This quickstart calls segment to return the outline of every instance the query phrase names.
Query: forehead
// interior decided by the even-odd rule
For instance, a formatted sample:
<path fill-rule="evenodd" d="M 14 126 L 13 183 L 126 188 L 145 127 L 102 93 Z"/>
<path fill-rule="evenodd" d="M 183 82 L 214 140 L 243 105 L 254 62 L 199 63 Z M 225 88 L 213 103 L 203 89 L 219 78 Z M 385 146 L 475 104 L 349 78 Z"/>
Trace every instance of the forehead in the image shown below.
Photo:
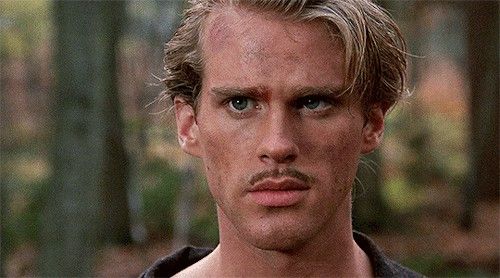
<path fill-rule="evenodd" d="M 238 77 L 234 69 L 238 69 L 245 82 L 250 74 L 253 78 L 256 74 L 271 75 L 271 73 L 278 74 L 286 69 L 294 70 L 296 74 L 315 75 L 315 79 L 322 79 L 320 75 L 325 75 L 324 81 L 331 81 L 331 76 L 344 77 L 344 56 L 343 47 L 340 39 L 332 34 L 326 23 L 320 20 L 308 21 L 302 21 L 286 19 L 274 13 L 254 11 L 246 8 L 231 6 L 222 6 L 214 9 L 209 15 L 203 27 L 201 38 L 201 47 L 204 64 L 204 71 L 212 73 L 214 69 L 218 73 L 223 73 L 221 69 L 215 69 L 222 66 L 227 68 L 231 77 Z M 307 77 L 300 76 L 303 81 L 307 81 Z M 256 73 L 253 69 L 260 69 Z"/>
<path fill-rule="evenodd" d="M 276 13 L 254 10 L 249 8 L 230 5 L 221 5 L 213 9 L 210 13 L 202 28 L 201 41 L 203 51 L 217 51 L 235 42 L 241 46 L 241 50 L 245 50 L 249 54 L 258 54 L 263 52 L 269 44 L 274 45 L 278 42 L 282 42 L 284 46 L 283 37 L 292 44 L 300 45 L 305 49 L 309 49 L 312 45 L 316 50 L 322 47 L 331 48 L 334 46 L 337 48 L 342 48 L 341 40 L 331 32 L 331 30 L 325 22 L 318 20 L 311 21 L 287 19 L 283 16 Z M 285 51 L 288 49 L 278 49 Z"/>
<path fill-rule="evenodd" d="M 263 38 L 272 36 L 272 30 L 278 30 L 285 31 L 293 39 L 300 39 L 294 29 L 301 25 L 296 21 L 286 20 L 281 16 L 275 13 L 266 12 L 262 12 L 243 7 L 235 6 L 219 6 L 214 8 L 208 17 L 204 26 L 203 38 L 203 42 L 219 46 L 230 38 L 241 38 L 245 36 L 258 35 Z M 256 25 L 261 27 L 268 26 L 264 29 L 255 29 Z"/>
<path fill-rule="evenodd" d="M 205 22 L 202 34 L 202 42 L 211 44 L 214 46 L 219 46 L 229 38 L 237 38 L 245 34 L 257 34 L 263 38 L 271 38 L 274 30 L 279 33 L 284 32 L 291 39 L 303 43 L 312 38 L 304 33 L 304 29 L 314 26 L 317 28 L 316 33 L 319 32 L 332 38 L 331 34 L 327 28 L 327 24 L 319 20 L 309 21 L 294 19 L 287 19 L 283 16 L 277 13 L 266 11 L 260 11 L 250 8 L 238 6 L 222 4 L 213 8 Z M 263 27 L 266 29 L 256 29 L 256 27 Z"/>

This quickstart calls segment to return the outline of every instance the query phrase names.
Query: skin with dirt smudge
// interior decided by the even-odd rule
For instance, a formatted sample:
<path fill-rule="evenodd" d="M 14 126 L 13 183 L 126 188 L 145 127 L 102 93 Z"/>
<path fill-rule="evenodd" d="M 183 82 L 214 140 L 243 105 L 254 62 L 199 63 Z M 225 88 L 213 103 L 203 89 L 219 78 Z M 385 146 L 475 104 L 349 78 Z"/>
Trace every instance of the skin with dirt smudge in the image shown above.
<path fill-rule="evenodd" d="M 383 110 L 375 108 L 366 120 L 359 104 L 339 97 L 345 75 L 343 50 L 341 42 L 333 38 L 323 22 L 293 22 L 239 8 L 229 8 L 212 12 L 203 28 L 202 49 L 205 64 L 201 94 L 195 111 L 180 98 L 174 100 L 180 145 L 185 151 L 203 160 L 210 190 L 217 204 L 221 245 L 203 260 L 182 272 L 180 276 L 204 273 L 204 275 L 288 275 L 296 274 L 318 275 L 335 273 L 350 276 L 370 275 L 369 261 L 352 238 L 350 194 L 360 155 L 371 151 L 379 145 L 383 131 Z"/>

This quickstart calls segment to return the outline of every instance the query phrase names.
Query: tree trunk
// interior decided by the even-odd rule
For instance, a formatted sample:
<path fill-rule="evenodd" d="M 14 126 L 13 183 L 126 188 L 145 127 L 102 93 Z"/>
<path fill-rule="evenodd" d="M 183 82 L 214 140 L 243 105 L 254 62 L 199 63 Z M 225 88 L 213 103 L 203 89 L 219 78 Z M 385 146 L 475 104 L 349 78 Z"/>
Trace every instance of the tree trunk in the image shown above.
<path fill-rule="evenodd" d="M 472 225 L 474 205 L 477 199 L 487 200 L 497 202 L 499 198 L 499 114 L 499 36 L 499 3 L 495 1 L 477 1 L 473 2 L 464 2 L 463 6 L 466 10 L 469 26 L 468 33 L 469 37 L 468 46 L 468 59 L 471 90 L 470 100 L 471 118 L 470 154 L 471 160 L 471 169 L 465 189 L 464 213 L 462 217 L 462 226 L 469 229 Z"/>
<path fill-rule="evenodd" d="M 100 229 L 103 166 L 105 157 L 106 125 L 105 118 L 106 102 L 114 81 L 110 73 L 110 64 L 115 62 L 109 57 L 114 39 L 109 30 L 109 11 L 116 2 L 98 1 L 54 1 L 54 10 L 56 34 L 55 67 L 56 81 L 53 113 L 55 117 L 54 145 L 52 155 L 53 174 L 51 187 L 48 193 L 48 198 L 43 211 L 43 223 L 41 233 L 40 271 L 42 276 L 90 276 L 92 273 L 94 254 L 99 243 L 98 236 Z"/>
<path fill-rule="evenodd" d="M 499 3 L 495 1 L 477 1 L 477 3 L 468 3 L 469 33 L 469 68 L 472 93 L 471 97 L 472 127 L 472 147 L 476 158 L 474 168 L 480 198 L 490 200 L 498 201 L 499 195 L 498 187 L 499 183 L 499 83 Z"/>
<path fill-rule="evenodd" d="M 369 233 L 383 230 L 389 227 L 389 220 L 393 220 L 389 206 L 386 203 L 382 195 L 381 172 L 380 174 L 381 160 L 379 151 L 378 150 L 364 157 L 358 168 L 356 185 L 353 195 L 353 227 L 360 231 Z"/>
<path fill-rule="evenodd" d="M 103 73 L 106 80 L 104 121 L 106 130 L 104 159 L 103 188 L 103 235 L 105 243 L 118 244 L 125 244 L 131 242 L 130 233 L 130 220 L 128 204 L 128 195 L 130 166 L 127 152 L 125 148 L 120 98 L 117 85 L 117 64 L 116 60 L 118 44 L 122 27 L 126 15 L 124 1 L 103 1 L 103 6 L 101 10 L 104 15 L 105 21 L 103 25 L 102 36 L 108 39 L 104 49 L 103 62 L 106 68 Z"/>
<path fill-rule="evenodd" d="M 189 244 L 189 234 L 194 211 L 194 201 L 196 185 L 195 174 L 195 169 L 192 160 L 189 159 L 187 163 L 183 166 L 181 174 L 181 180 L 180 191 L 178 195 L 175 210 L 174 227 L 172 245 L 174 250 Z"/>

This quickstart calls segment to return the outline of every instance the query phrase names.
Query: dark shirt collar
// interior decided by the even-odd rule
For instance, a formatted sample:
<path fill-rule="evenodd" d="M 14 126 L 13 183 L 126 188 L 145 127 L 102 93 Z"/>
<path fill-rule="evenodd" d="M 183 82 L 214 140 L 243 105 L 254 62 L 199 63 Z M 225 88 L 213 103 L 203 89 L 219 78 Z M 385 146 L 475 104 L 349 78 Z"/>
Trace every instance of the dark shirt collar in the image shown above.
<path fill-rule="evenodd" d="M 181 249 L 176 252 L 157 261 L 150 267 L 142 273 L 140 277 L 170 277 L 174 275 L 200 260 L 213 251 L 213 249 L 207 248 L 200 248 L 189 246 Z M 406 277 L 410 278 L 417 277 L 424 277 L 424 276 L 409 269 L 388 258 L 383 253 L 368 236 L 355 231 L 353 235 L 356 242 L 369 258 L 374 271 L 375 277 Z"/>

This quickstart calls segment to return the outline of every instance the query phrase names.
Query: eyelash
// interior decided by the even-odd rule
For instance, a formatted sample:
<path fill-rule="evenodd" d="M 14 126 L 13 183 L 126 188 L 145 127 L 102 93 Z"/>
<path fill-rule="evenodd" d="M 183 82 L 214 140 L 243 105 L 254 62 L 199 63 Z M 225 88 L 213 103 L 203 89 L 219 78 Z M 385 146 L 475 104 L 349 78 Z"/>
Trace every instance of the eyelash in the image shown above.
<path fill-rule="evenodd" d="M 238 116 L 242 116 L 251 112 L 246 110 L 252 110 L 248 107 L 258 108 L 258 106 L 257 101 L 249 97 L 243 96 L 244 95 L 240 95 L 236 96 L 232 96 L 227 98 L 228 99 L 223 100 L 222 105 L 226 107 L 231 113 Z M 238 110 L 235 108 L 231 107 L 231 102 L 237 100 L 241 100 L 245 100 L 249 102 L 246 108 L 242 110 Z"/>
<path fill-rule="evenodd" d="M 306 109 L 311 111 L 312 112 L 319 112 L 327 110 L 332 107 L 336 107 L 336 102 L 333 100 L 329 98 L 322 95 L 307 95 L 309 96 L 302 97 L 297 100 L 294 106 L 298 109 Z M 327 106 L 323 108 L 318 110 L 313 110 L 316 108 L 310 109 L 306 108 L 306 104 L 307 105 L 309 100 L 317 101 L 322 102 Z"/>
<path fill-rule="evenodd" d="M 296 100 L 293 105 L 297 110 L 304 110 L 308 113 L 317 114 L 323 114 L 328 111 L 338 106 L 339 104 L 337 100 L 329 98 L 328 96 L 320 95 L 307 95 Z M 260 105 L 256 100 L 250 97 L 243 95 L 237 95 L 226 98 L 222 101 L 222 105 L 226 107 L 229 111 L 231 113 L 236 116 L 241 117 L 248 115 L 255 109 L 259 109 Z M 246 108 L 242 110 L 238 110 L 232 107 L 231 102 L 239 99 L 248 101 L 249 103 Z M 318 109 L 314 108 L 310 109 L 306 107 L 307 103 L 310 100 L 323 102 L 325 107 Z"/>

